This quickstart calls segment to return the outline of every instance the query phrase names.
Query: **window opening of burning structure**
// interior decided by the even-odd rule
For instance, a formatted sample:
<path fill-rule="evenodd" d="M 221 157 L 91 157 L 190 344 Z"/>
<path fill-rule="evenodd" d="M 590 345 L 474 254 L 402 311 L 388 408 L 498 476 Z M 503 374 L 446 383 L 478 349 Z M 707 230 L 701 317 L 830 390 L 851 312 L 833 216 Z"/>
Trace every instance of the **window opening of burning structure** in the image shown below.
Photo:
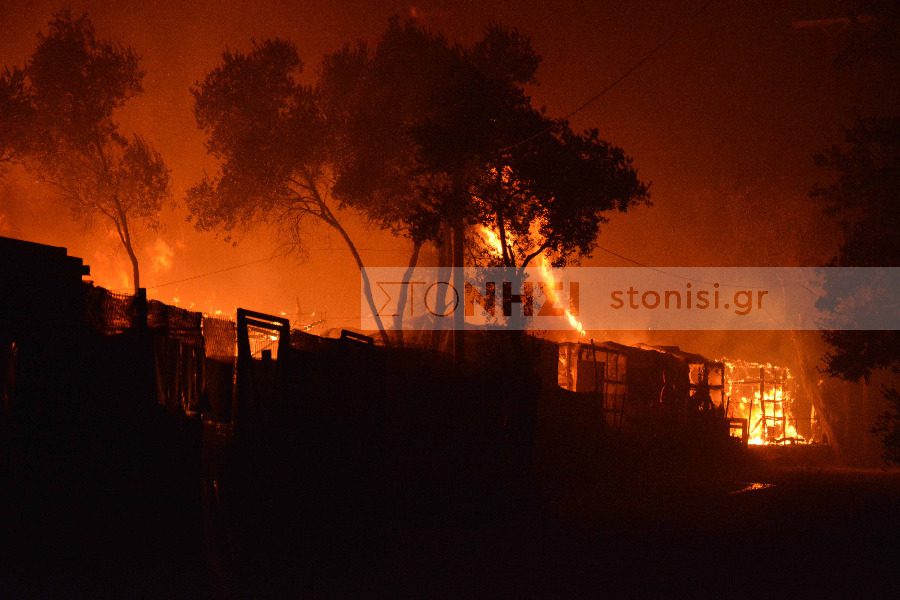
<path fill-rule="evenodd" d="M 811 405 L 802 401 L 799 392 L 799 384 L 788 368 L 765 364 L 727 359 L 723 361 L 726 366 L 726 417 L 732 425 L 730 434 L 736 437 L 740 432 L 734 424 L 741 423 L 746 429 L 747 443 L 754 445 L 808 443 L 815 438 L 817 419 Z"/>

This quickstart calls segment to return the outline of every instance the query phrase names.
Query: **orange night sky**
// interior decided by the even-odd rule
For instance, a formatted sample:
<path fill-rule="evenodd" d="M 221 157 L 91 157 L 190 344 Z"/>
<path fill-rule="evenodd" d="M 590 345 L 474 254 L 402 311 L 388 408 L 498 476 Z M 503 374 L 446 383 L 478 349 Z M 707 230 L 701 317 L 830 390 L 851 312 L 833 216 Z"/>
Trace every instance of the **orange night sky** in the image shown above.
<path fill-rule="evenodd" d="M 208 311 L 241 305 L 269 312 L 327 311 L 327 327 L 353 326 L 359 311 L 358 276 L 350 255 L 338 237 L 321 227 L 307 228 L 307 257 L 289 256 L 217 274 L 208 273 L 278 253 L 277 239 L 265 230 L 243 233 L 236 248 L 185 223 L 184 191 L 212 166 L 193 116 L 189 87 L 217 64 L 223 48 L 246 49 L 251 40 L 277 36 L 294 40 L 309 71 L 324 54 L 357 37 L 373 42 L 392 14 L 414 17 L 464 43 L 474 40 L 490 21 L 513 26 L 532 36 L 535 49 L 544 57 L 532 96 L 553 115 L 566 114 L 608 84 L 675 29 L 679 31 L 670 44 L 616 88 L 572 119 L 576 128 L 599 127 L 603 137 L 623 147 L 632 156 L 642 178 L 651 181 L 653 206 L 615 217 L 602 232 L 599 245 L 642 263 L 656 265 L 815 265 L 828 260 L 837 247 L 836 232 L 811 205 L 807 191 L 826 174 L 816 172 L 811 155 L 840 138 L 857 113 L 874 113 L 899 101 L 895 83 L 866 68 L 836 71 L 830 63 L 840 45 L 840 30 L 794 29 L 791 21 L 845 14 L 845 3 L 833 1 L 714 2 L 700 17 L 689 18 L 702 2 L 642 1 L 625 3 L 542 2 L 346 2 L 300 1 L 207 2 L 201 1 L 157 3 L 71 2 L 73 12 L 88 11 L 100 35 L 131 45 L 143 56 L 145 94 L 129 103 L 119 116 L 125 131 L 138 131 L 160 150 L 171 169 L 175 206 L 166 212 L 162 233 L 141 232 L 139 242 L 145 282 L 152 297 Z M 127 289 L 129 268 L 124 253 L 100 225 L 87 230 L 55 207 L 51 192 L 14 171 L 0 182 L 0 234 L 63 246 L 91 264 L 96 282 L 114 289 Z M 35 46 L 37 34 L 61 4 L 44 0 L 11 0 L 0 7 L 0 63 L 21 65 Z M 368 228 L 346 216 L 367 264 L 404 265 L 409 251 L 407 242 Z M 600 250 L 585 265 L 627 265 L 622 259 Z"/>

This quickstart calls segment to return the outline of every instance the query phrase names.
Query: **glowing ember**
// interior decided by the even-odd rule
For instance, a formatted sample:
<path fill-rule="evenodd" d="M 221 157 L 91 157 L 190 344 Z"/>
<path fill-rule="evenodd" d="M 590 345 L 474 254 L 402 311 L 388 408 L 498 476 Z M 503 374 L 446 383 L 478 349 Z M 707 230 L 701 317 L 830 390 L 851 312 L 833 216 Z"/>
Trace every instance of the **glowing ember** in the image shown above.
<path fill-rule="evenodd" d="M 745 487 L 728 493 L 730 495 L 736 495 L 740 494 L 768 489 L 775 487 L 774 484 L 758 482 L 748 483 Z"/>

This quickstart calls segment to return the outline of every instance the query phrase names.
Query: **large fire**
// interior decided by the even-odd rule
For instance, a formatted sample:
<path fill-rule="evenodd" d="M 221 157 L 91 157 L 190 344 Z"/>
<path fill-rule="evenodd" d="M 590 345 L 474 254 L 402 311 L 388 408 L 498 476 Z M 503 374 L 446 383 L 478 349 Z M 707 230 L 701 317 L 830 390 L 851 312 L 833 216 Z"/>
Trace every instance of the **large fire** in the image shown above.
<path fill-rule="evenodd" d="M 759 445 L 786 443 L 808 443 L 807 439 L 797 431 L 799 421 L 809 421 L 807 429 L 811 429 L 815 421 L 815 414 L 810 406 L 808 417 L 801 417 L 796 394 L 797 383 L 787 368 L 740 361 L 724 360 L 727 369 L 726 386 L 726 418 L 746 420 L 747 426 L 748 444 Z"/>
<path fill-rule="evenodd" d="M 727 427 L 730 435 L 752 445 L 811 444 L 823 439 L 816 414 L 811 403 L 799 393 L 800 387 L 787 368 L 729 359 L 714 361 L 697 354 L 683 351 L 676 346 L 626 345 L 611 341 L 596 343 L 560 342 L 557 369 L 557 385 L 570 392 L 598 394 L 602 401 L 604 423 L 617 428 L 628 422 L 640 423 L 683 418 L 713 418 Z"/>
<path fill-rule="evenodd" d="M 549 260 L 542 254 L 537 257 L 537 265 L 540 271 L 545 284 L 544 289 L 554 303 L 558 305 L 562 305 L 557 292 L 557 283 Z M 497 232 L 486 226 L 481 225 L 480 232 L 485 243 L 497 257 L 502 256 L 502 243 L 500 237 Z M 571 327 L 583 337 L 586 336 L 586 332 L 582 324 L 572 312 L 569 308 L 564 308 L 564 314 Z"/>

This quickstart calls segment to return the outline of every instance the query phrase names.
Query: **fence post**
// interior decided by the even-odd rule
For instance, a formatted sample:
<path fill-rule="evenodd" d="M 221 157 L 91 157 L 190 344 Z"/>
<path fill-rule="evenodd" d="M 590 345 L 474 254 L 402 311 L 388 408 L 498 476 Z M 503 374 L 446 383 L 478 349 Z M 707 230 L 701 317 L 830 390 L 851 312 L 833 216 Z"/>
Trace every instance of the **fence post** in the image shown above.
<path fill-rule="evenodd" d="M 134 297 L 134 321 L 133 325 L 136 332 L 142 333 L 146 332 L 148 328 L 148 312 L 147 293 L 146 288 L 139 288 Z"/>

